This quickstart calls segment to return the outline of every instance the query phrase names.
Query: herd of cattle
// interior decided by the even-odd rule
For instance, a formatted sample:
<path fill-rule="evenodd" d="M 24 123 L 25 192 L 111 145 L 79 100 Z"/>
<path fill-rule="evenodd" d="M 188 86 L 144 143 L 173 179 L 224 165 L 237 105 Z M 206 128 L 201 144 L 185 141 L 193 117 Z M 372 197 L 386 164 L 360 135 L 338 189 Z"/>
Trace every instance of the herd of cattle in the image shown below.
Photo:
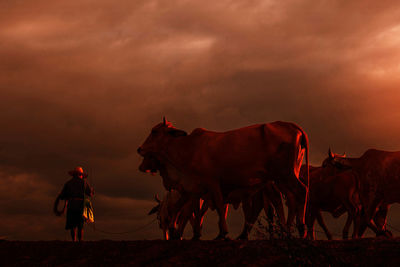
<path fill-rule="evenodd" d="M 295 224 L 300 236 L 315 240 L 314 227 L 315 219 L 324 230 L 328 239 L 333 239 L 324 222 L 320 211 L 330 212 L 336 218 L 347 212 L 348 216 L 343 231 L 343 238 L 347 238 L 350 226 L 353 222 L 353 238 L 361 237 L 368 226 L 378 235 L 392 236 L 386 228 L 387 214 L 389 205 L 400 201 L 400 152 L 389 152 L 372 149 L 368 150 L 359 158 L 350 158 L 332 153 L 329 148 L 328 156 L 320 167 L 309 166 L 309 145 L 307 135 L 300 127 L 293 123 L 279 121 L 265 124 L 259 124 L 225 132 L 213 132 L 198 127 L 189 134 L 184 131 L 176 128 L 164 118 L 162 123 L 155 126 L 143 144 L 138 149 L 138 153 L 144 158 L 138 170 L 154 174 L 158 171 L 168 192 L 162 201 L 156 197 L 158 205 L 151 210 L 149 214 L 157 212 L 160 225 L 166 239 L 180 239 L 188 220 L 193 226 L 193 239 L 200 239 L 203 216 L 209 208 L 218 212 L 219 234 L 216 239 L 225 239 L 228 232 L 226 221 L 229 203 L 236 209 L 241 203 L 245 219 L 244 228 L 238 239 L 247 239 L 253 225 L 263 208 L 270 221 L 276 213 L 281 225 L 289 230 Z M 284 195 L 288 211 L 286 220 L 282 200 Z M 303 157 L 306 161 L 302 167 Z"/>

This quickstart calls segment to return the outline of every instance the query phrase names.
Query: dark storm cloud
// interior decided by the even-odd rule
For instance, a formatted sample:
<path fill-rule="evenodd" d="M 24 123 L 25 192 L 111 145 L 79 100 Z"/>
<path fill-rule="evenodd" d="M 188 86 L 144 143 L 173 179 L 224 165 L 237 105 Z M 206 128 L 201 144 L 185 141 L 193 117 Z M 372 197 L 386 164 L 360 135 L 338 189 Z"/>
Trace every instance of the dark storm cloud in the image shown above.
<path fill-rule="evenodd" d="M 400 149 L 398 118 L 400 94 L 397 90 L 399 84 L 400 6 L 396 1 L 223 1 L 214 2 L 175 1 L 1 1 L 0 6 L 0 140 L 1 193 L 2 214 L 21 222 L 14 224 L 3 222 L 1 226 L 8 233 L 20 228 L 26 229 L 23 239 L 40 238 L 29 232 L 47 232 L 45 239 L 61 238 L 53 224 L 61 221 L 48 215 L 54 198 L 69 177 L 67 172 L 76 165 L 83 165 L 99 196 L 96 211 L 107 228 L 114 224 L 122 230 L 143 224 L 154 193 L 163 193 L 161 178 L 138 173 L 140 158 L 136 153 L 137 148 L 165 114 L 177 127 L 190 131 L 198 126 L 221 131 L 256 123 L 278 120 L 295 121 L 310 135 L 312 164 L 320 164 L 329 146 L 340 153 L 357 156 L 370 147 L 392 150 Z M 26 209 L 26 201 L 35 204 Z M 131 238 L 146 237 L 132 234 Z"/>

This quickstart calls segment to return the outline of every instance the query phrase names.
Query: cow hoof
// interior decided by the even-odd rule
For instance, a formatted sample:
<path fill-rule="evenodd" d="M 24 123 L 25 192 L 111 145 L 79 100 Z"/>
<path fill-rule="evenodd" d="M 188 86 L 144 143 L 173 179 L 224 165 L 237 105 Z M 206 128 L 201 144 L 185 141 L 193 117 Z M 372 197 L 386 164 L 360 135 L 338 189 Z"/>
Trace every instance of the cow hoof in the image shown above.
<path fill-rule="evenodd" d="M 174 233 L 170 235 L 170 240 L 181 240 L 182 238 L 179 234 L 178 232 L 174 232 Z"/>
<path fill-rule="evenodd" d="M 394 237 L 393 236 L 392 232 L 388 230 L 385 230 L 385 235 L 390 238 Z"/>
<path fill-rule="evenodd" d="M 237 240 L 248 240 L 248 236 L 243 234 L 239 235 L 236 239 Z"/>
<path fill-rule="evenodd" d="M 226 236 L 226 232 L 225 234 L 220 234 L 213 240 L 230 240 L 230 238 Z"/>
<path fill-rule="evenodd" d="M 193 241 L 197 241 L 201 239 L 199 238 L 202 236 L 198 235 L 194 235 L 196 236 L 193 236 L 191 240 Z"/>
<path fill-rule="evenodd" d="M 298 228 L 299 236 L 300 238 L 304 239 L 306 236 L 305 226 L 304 224 L 300 224 L 296 227 Z"/>
<path fill-rule="evenodd" d="M 380 231 L 377 236 L 387 237 L 388 238 L 392 238 L 393 236 L 392 232 L 388 230 L 382 230 L 384 231 Z"/>
<path fill-rule="evenodd" d="M 383 237 L 390 238 L 392 237 L 392 233 L 391 232 L 386 230 L 381 230 L 383 231 L 379 231 L 377 234 L 377 237 Z"/>

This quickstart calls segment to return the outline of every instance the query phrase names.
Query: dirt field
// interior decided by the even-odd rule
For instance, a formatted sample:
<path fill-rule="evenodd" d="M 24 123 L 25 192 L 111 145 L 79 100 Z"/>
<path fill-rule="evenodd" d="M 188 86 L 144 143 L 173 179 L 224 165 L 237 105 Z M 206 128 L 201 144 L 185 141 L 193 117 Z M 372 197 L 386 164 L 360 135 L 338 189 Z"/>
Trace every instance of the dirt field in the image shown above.
<path fill-rule="evenodd" d="M 139 266 L 234 266 L 242 265 L 247 266 L 301 266 L 305 265 L 322 266 L 400 266 L 400 238 L 390 240 L 376 239 L 367 239 L 343 241 L 323 241 L 309 242 L 297 239 L 289 240 L 227 241 L 163 241 L 159 240 L 125 241 L 102 241 L 77 243 L 58 241 L 23 242 L 19 241 L 0 241 L 1 266 L 106 266 L 115 265 L 124 266 L 128 265 Z"/>

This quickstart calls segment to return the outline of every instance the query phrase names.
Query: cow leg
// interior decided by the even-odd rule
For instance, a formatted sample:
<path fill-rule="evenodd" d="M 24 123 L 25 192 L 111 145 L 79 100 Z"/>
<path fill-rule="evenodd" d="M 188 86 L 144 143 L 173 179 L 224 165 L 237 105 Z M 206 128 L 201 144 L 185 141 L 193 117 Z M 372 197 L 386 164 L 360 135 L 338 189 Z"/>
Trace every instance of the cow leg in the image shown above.
<path fill-rule="evenodd" d="M 348 239 L 348 235 L 350 226 L 353 220 L 352 216 L 351 215 L 349 211 L 348 214 L 346 222 L 344 227 L 342 231 L 342 238 L 344 239 Z M 354 233 L 353 234 L 354 236 Z"/>
<path fill-rule="evenodd" d="M 208 201 L 203 201 L 203 203 L 201 207 L 199 216 L 199 220 L 200 232 L 202 229 L 203 221 L 205 214 L 207 211 L 209 207 L 209 205 Z"/>
<path fill-rule="evenodd" d="M 178 239 L 182 238 L 185 227 L 188 221 L 193 218 L 193 213 L 198 214 L 199 214 L 199 198 L 192 197 L 189 201 L 188 201 L 182 209 L 178 218 L 178 224 L 177 235 Z M 195 236 L 197 231 L 199 227 L 193 227 L 194 232 Z M 197 222 L 193 222 L 192 226 L 193 225 L 197 226 Z M 196 220 L 195 218 L 194 221 Z"/>
<path fill-rule="evenodd" d="M 379 230 L 375 224 L 373 220 L 374 216 L 375 216 L 377 207 L 381 204 L 382 200 L 381 199 L 376 197 L 373 201 L 368 209 L 367 209 L 364 220 L 365 220 L 369 228 L 374 231 L 377 236 L 382 235 L 382 231 Z"/>
<path fill-rule="evenodd" d="M 348 234 L 351 223 L 354 222 L 353 229 L 353 233 L 352 238 L 358 238 L 359 229 L 360 221 L 360 213 L 358 205 L 354 201 L 352 195 L 352 194 L 349 195 L 345 197 L 347 198 L 341 202 L 343 202 L 343 206 L 347 209 L 348 213 L 348 216 L 342 233 L 343 237 L 343 239 L 347 239 L 348 238 Z"/>
<path fill-rule="evenodd" d="M 215 240 L 228 239 L 230 238 L 226 237 L 227 233 L 228 234 L 227 228 L 226 221 L 228 210 L 228 204 L 224 204 L 220 213 L 218 210 L 218 208 L 217 207 L 217 212 L 222 218 L 222 222 L 220 218 L 219 223 L 220 232 L 219 234 L 215 239 Z"/>
<path fill-rule="evenodd" d="M 354 208 L 353 221 L 353 232 L 352 237 L 353 239 L 358 238 L 360 237 L 359 232 L 360 232 L 361 214 L 361 207 L 359 201 L 351 197 L 350 200 Z"/>
<path fill-rule="evenodd" d="M 359 213 L 360 218 L 360 222 L 359 227 L 358 236 L 361 238 L 365 232 L 368 226 L 368 225 L 365 219 L 365 210 L 363 207 L 360 211 L 360 215 Z"/>
<path fill-rule="evenodd" d="M 163 230 L 163 236 L 164 240 L 169 240 L 169 235 L 167 230 Z"/>
<path fill-rule="evenodd" d="M 294 223 L 295 218 L 296 214 L 296 206 L 294 196 L 291 192 L 287 192 L 286 195 L 286 203 L 288 210 L 288 214 L 287 221 L 286 225 L 289 232 L 291 231 L 291 228 Z"/>
<path fill-rule="evenodd" d="M 269 191 L 267 193 L 264 189 L 263 194 L 264 206 L 264 210 L 268 217 L 268 211 L 265 209 L 270 207 L 271 202 L 277 214 L 279 221 L 280 227 L 281 227 L 285 228 L 282 230 L 286 230 L 285 217 L 283 205 L 282 200 L 282 196 L 280 192 L 276 189 L 271 190 L 267 190 Z"/>
<path fill-rule="evenodd" d="M 223 203 L 223 197 L 221 192 L 219 186 L 210 191 L 214 192 L 213 193 L 213 201 L 217 211 L 219 218 L 219 223 L 218 221 L 219 229 L 219 235 L 215 238 L 216 240 L 225 239 L 228 232 L 227 227 L 226 220 L 228 209 L 228 205 Z"/>
<path fill-rule="evenodd" d="M 296 221 L 298 232 L 299 230 L 299 237 L 301 238 L 305 238 L 305 233 L 306 235 L 305 228 L 305 208 L 304 204 L 300 203 L 299 202 L 300 206 L 299 205 L 297 209 L 296 208 L 297 212 Z"/>
<path fill-rule="evenodd" d="M 244 224 L 243 229 L 241 233 L 237 238 L 239 240 L 248 240 L 248 235 L 252 226 L 250 225 L 252 218 L 252 204 L 250 199 L 246 199 L 242 201 L 242 208 L 244 215 L 245 221 L 244 219 Z"/>
<path fill-rule="evenodd" d="M 385 233 L 386 236 L 391 237 L 393 236 L 391 232 L 388 230 L 387 229 L 387 215 L 389 207 L 389 205 L 387 204 L 382 204 L 379 208 L 374 217 L 374 221 L 378 229 L 379 230 Z"/>
<path fill-rule="evenodd" d="M 193 236 L 192 240 L 199 240 L 201 236 L 201 228 L 203 217 L 201 216 L 201 212 L 200 208 L 201 202 L 200 198 L 196 198 L 194 199 L 193 200 L 193 214 L 191 217 L 191 222 L 193 230 Z"/>
<path fill-rule="evenodd" d="M 272 236 L 273 238 L 276 228 L 275 230 L 274 223 L 274 217 L 275 215 L 273 206 L 270 203 L 269 205 L 264 203 L 264 211 L 266 215 L 268 223 L 268 230 L 271 238 Z"/>
<path fill-rule="evenodd" d="M 306 234 L 305 229 L 305 215 L 304 210 L 305 208 L 303 203 L 299 203 L 294 199 L 293 198 L 293 203 L 290 204 L 290 207 L 288 204 L 288 224 L 289 230 L 293 223 L 294 217 L 293 219 L 293 215 L 296 219 L 296 227 L 299 233 L 299 237 L 304 239 Z"/>
<path fill-rule="evenodd" d="M 316 214 L 318 224 L 319 224 L 324 231 L 326 235 L 328 240 L 332 240 L 332 235 L 328 229 L 326 225 L 322 216 L 321 211 L 318 211 Z"/>
<path fill-rule="evenodd" d="M 173 210 L 171 211 L 172 217 L 170 221 L 169 228 L 169 239 L 173 240 L 177 240 L 181 239 L 183 231 L 188 219 L 186 220 L 185 214 L 182 214 L 185 206 L 187 210 L 187 205 L 189 205 L 190 198 L 189 194 L 185 193 L 181 193 L 181 198 L 177 201 L 173 207 Z M 177 229 L 177 225 L 180 226 L 180 229 Z"/>
<path fill-rule="evenodd" d="M 298 229 L 300 238 L 305 238 L 305 216 L 307 201 L 307 189 L 303 186 L 298 183 L 294 183 L 292 186 L 293 190 L 294 201 L 293 205 L 295 206 L 296 219 L 297 229 Z"/>
<path fill-rule="evenodd" d="M 316 215 L 315 212 L 310 212 L 306 219 L 307 229 L 307 235 L 306 237 L 311 240 L 315 240 L 315 231 L 314 227 Z"/>
<path fill-rule="evenodd" d="M 261 192 L 257 192 L 253 197 L 246 199 L 242 201 L 242 208 L 244 213 L 245 219 L 245 221 L 242 232 L 238 237 L 237 239 L 242 240 L 248 240 L 248 236 L 256 221 L 263 207 L 263 196 Z"/>
<path fill-rule="evenodd" d="M 305 237 L 305 225 L 303 222 L 303 211 L 296 205 L 295 200 L 291 197 L 293 197 L 293 195 L 287 194 L 287 203 L 288 209 L 287 228 L 289 233 L 290 233 L 295 220 L 296 218 L 296 226 L 299 232 L 300 237 L 303 238 Z"/>
<path fill-rule="evenodd" d="M 356 210 L 356 214 L 354 215 L 353 222 L 353 232 L 352 237 L 353 239 L 358 238 L 359 238 L 360 221 L 361 221 L 360 211 L 358 210 Z"/>
<path fill-rule="evenodd" d="M 298 215 L 296 217 L 296 226 L 299 233 L 299 237 L 301 238 L 305 238 L 306 236 L 305 228 L 306 228 L 304 223 L 302 222 L 301 217 L 302 216 Z"/>
<path fill-rule="evenodd" d="M 208 202 L 200 199 L 199 199 L 194 203 L 197 207 L 197 205 L 202 208 L 198 208 L 194 207 L 193 215 L 190 219 L 190 222 L 192 226 L 193 230 L 193 235 L 192 240 L 200 240 L 202 228 L 202 225 L 204 216 L 208 209 Z"/>

